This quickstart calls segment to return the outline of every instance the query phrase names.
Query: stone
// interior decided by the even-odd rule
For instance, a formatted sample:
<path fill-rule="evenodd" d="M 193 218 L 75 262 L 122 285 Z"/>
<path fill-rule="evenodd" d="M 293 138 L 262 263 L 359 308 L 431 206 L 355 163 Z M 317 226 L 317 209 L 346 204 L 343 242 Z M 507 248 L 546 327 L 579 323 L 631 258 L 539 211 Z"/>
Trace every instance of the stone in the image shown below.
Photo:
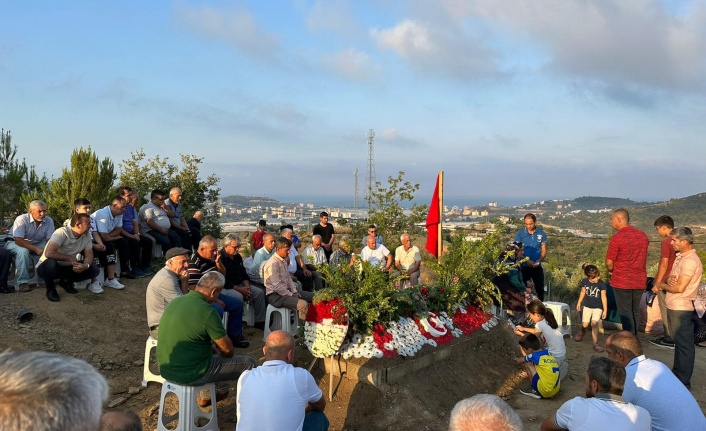
<path fill-rule="evenodd" d="M 140 387 L 129 387 L 128 389 L 128 393 L 131 395 L 133 395 L 139 393 L 141 389 Z"/>
<path fill-rule="evenodd" d="M 128 399 L 124 397 L 120 397 L 113 400 L 108 404 L 108 408 L 112 408 L 117 406 L 123 403 Z"/>
<path fill-rule="evenodd" d="M 136 360 L 132 363 L 136 366 L 142 366 L 144 365 L 144 361 L 143 359 L 140 359 Z"/>

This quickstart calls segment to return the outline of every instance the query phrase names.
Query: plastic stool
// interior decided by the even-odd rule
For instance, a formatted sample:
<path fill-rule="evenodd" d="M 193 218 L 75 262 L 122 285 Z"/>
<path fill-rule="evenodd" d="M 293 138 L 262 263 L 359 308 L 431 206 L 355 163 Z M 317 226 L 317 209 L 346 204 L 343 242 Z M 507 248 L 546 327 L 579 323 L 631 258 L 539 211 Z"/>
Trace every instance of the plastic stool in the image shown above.
<path fill-rule="evenodd" d="M 158 431 L 179 431 L 202 430 L 218 431 L 215 384 L 211 383 L 201 386 L 192 386 L 175 384 L 174 382 L 165 381 L 162 387 L 157 428 Z M 178 399 L 178 412 L 170 416 L 164 416 L 165 399 L 168 393 L 173 393 Z M 202 390 L 206 390 L 210 391 L 212 403 L 212 408 L 210 412 L 206 412 L 199 407 L 197 403 L 197 396 Z M 208 419 L 208 423 L 203 426 L 197 426 L 199 417 Z M 176 428 L 167 428 L 166 425 L 171 423 L 175 420 L 179 420 Z"/>
<path fill-rule="evenodd" d="M 153 373 L 150 368 L 150 360 L 152 349 L 156 349 L 159 341 L 151 336 L 147 338 L 143 370 L 143 375 L 142 386 L 147 387 L 148 382 L 155 382 L 163 384 L 165 380 L 161 375 Z"/>
<path fill-rule="evenodd" d="M 275 307 L 270 304 L 267 308 L 266 315 L 263 341 L 265 341 L 267 337 L 272 330 L 283 330 L 295 336 L 298 332 L 298 316 L 297 311 L 286 308 L 281 308 Z M 292 319 L 295 322 L 292 324 Z"/>
<path fill-rule="evenodd" d="M 553 312 L 558 324 L 558 329 L 561 334 L 565 337 L 571 337 L 571 313 L 570 309 L 568 305 L 564 303 L 548 301 L 543 304 Z"/>
<path fill-rule="evenodd" d="M 30 278 L 27 284 L 32 284 L 39 285 L 39 281 L 38 272 L 36 266 L 39 260 L 40 256 L 34 255 L 29 255 L 32 262 L 28 269 L 28 274 Z M 17 292 L 19 290 L 19 285 L 18 281 L 16 277 L 16 270 L 15 259 L 13 255 L 10 267 L 8 273 L 8 286 L 13 286 Z"/>
<path fill-rule="evenodd" d="M 255 321 L 254 308 L 247 302 L 245 302 L 244 305 L 243 315 L 242 320 L 250 327 L 254 326 Z"/>

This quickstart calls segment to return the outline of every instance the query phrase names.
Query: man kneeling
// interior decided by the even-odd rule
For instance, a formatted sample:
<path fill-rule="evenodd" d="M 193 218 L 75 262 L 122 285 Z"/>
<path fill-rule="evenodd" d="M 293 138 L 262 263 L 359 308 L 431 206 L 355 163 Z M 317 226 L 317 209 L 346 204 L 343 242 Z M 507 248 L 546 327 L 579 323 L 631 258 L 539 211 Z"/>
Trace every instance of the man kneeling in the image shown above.
<path fill-rule="evenodd" d="M 292 365 L 295 349 L 295 341 L 291 335 L 283 331 L 274 331 L 268 335 L 263 351 L 265 355 L 265 361 L 262 366 L 243 373 L 238 382 L 237 391 L 237 420 L 236 431 L 256 430 L 261 431 L 298 430 L 311 431 L 328 431 L 329 422 L 324 413 L 326 402 L 312 375 L 304 369 Z"/>

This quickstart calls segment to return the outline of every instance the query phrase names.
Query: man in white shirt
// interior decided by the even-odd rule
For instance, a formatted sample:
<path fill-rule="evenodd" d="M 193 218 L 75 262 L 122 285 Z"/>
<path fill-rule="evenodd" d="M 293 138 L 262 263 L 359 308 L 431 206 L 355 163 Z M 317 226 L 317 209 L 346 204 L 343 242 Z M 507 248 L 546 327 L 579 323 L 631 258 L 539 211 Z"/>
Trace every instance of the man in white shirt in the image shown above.
<path fill-rule="evenodd" d="M 162 190 L 156 189 L 151 192 L 150 201 L 141 207 L 139 213 L 142 223 L 141 225 L 142 231 L 153 237 L 162 247 L 164 254 L 171 248 L 181 246 L 181 238 L 171 229 L 171 221 L 165 209 L 166 205 L 164 200 L 165 194 Z"/>
<path fill-rule="evenodd" d="M 576 397 L 564 403 L 557 411 L 554 416 L 546 419 L 541 425 L 541 431 L 554 431 L 569 430 L 573 431 L 620 430 L 651 431 L 651 421 L 649 412 L 645 409 L 627 402 L 621 395 L 625 381 L 625 370 L 620 363 L 603 356 L 592 356 L 588 365 L 586 373 L 586 398 Z"/>
<path fill-rule="evenodd" d="M 274 331 L 268 335 L 263 351 L 265 355 L 265 362 L 259 367 L 246 371 L 240 376 L 237 386 L 237 418 L 236 431 L 285 431 L 289 430 L 322 431 L 328 430 L 329 422 L 324 413 L 326 402 L 312 375 L 306 370 L 292 365 L 295 349 L 295 339 L 285 331 Z"/>
<path fill-rule="evenodd" d="M 629 331 L 620 331 L 609 336 L 606 340 L 606 352 L 610 357 L 623 365 L 626 370 L 626 379 L 623 392 L 625 400 L 648 410 L 652 419 L 652 430 L 661 431 L 682 429 L 687 430 L 706 430 L 706 418 L 694 397 L 666 365 L 656 360 L 646 358 L 639 340 Z"/>
<path fill-rule="evenodd" d="M 308 264 L 321 265 L 327 263 L 327 259 L 322 246 L 322 239 L 320 235 L 312 235 L 312 243 L 305 248 L 302 254 L 303 254 Z"/>
<path fill-rule="evenodd" d="M 374 266 L 379 266 L 381 270 L 388 271 L 392 270 L 393 258 L 388 249 L 383 244 L 376 244 L 376 240 L 375 236 L 369 235 L 366 239 L 366 245 L 361 252 L 361 259 L 370 263 Z"/>
<path fill-rule="evenodd" d="M 402 245 L 397 248 L 395 254 L 395 266 L 401 275 L 409 279 L 409 283 L 412 287 L 418 284 L 419 280 L 421 261 L 421 255 L 418 247 L 412 245 L 410 234 L 403 234 L 400 238 Z"/>

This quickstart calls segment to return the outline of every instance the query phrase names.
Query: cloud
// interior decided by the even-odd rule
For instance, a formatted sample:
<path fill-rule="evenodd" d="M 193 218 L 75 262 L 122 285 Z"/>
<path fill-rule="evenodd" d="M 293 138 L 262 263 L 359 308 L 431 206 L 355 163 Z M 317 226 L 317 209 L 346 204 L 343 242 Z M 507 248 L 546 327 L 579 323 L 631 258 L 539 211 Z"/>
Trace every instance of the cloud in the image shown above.
<path fill-rule="evenodd" d="M 381 143 L 383 147 L 388 146 L 392 146 L 400 148 L 415 149 L 428 146 L 422 141 L 407 137 L 399 133 L 399 131 L 395 128 L 388 128 L 379 133 L 377 142 Z"/>
<path fill-rule="evenodd" d="M 370 36 L 381 48 L 393 51 L 412 65 L 421 73 L 427 75 L 444 75 L 463 80 L 496 75 L 496 58 L 492 51 L 485 47 L 482 38 L 462 33 L 458 28 L 452 25 L 444 29 L 407 19 L 390 28 L 384 29 L 374 28 L 369 31 Z"/>
<path fill-rule="evenodd" d="M 357 21 L 352 11 L 348 2 L 344 0 L 333 0 L 321 1 L 315 2 L 306 15 L 305 20 L 308 29 L 313 32 L 326 31 L 331 30 L 340 35 L 349 36 L 358 33 L 361 26 Z"/>
<path fill-rule="evenodd" d="M 195 7 L 182 2 L 175 6 L 174 12 L 177 23 L 194 32 L 211 38 L 222 39 L 236 47 L 244 55 L 261 63 L 270 64 L 276 63 L 280 50 L 280 44 L 278 38 L 272 33 L 268 32 L 260 26 L 255 17 L 247 10 L 243 8 L 235 10 L 224 9 L 208 6 Z"/>
<path fill-rule="evenodd" d="M 354 48 L 350 48 L 343 51 L 338 52 L 332 55 L 324 57 L 323 62 L 327 68 L 353 82 L 366 81 L 373 79 L 380 73 L 381 69 L 379 65 L 375 64 L 367 53 L 359 51 Z"/>

